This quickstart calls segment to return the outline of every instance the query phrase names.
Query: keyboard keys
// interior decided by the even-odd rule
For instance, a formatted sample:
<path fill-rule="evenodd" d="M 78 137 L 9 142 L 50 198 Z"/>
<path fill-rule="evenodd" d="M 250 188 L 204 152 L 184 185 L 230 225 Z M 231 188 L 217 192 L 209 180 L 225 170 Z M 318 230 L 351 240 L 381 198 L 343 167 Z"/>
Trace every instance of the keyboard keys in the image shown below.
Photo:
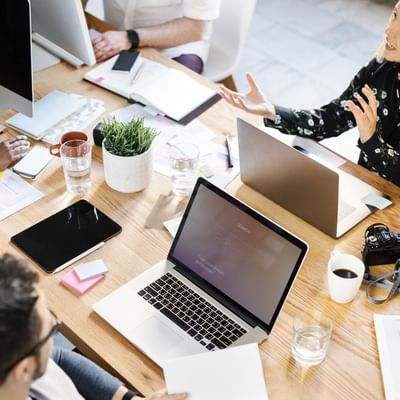
<path fill-rule="evenodd" d="M 138 292 L 141 297 L 156 308 L 168 318 L 185 331 L 209 351 L 226 348 L 236 340 L 245 334 L 246 330 L 191 289 L 171 274 L 167 273 L 157 280 Z"/>
<path fill-rule="evenodd" d="M 190 327 L 183 321 L 176 316 L 167 309 L 165 307 L 160 310 L 161 314 L 162 313 L 168 318 L 171 320 L 182 329 L 185 331 L 188 331 Z"/>

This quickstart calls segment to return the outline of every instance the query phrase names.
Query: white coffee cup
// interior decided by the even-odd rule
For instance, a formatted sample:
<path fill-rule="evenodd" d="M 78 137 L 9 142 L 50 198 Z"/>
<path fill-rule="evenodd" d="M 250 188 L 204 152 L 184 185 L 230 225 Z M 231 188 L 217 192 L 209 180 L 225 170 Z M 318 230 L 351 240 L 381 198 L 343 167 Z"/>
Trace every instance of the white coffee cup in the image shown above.
<path fill-rule="evenodd" d="M 327 274 L 328 278 L 328 287 L 330 296 L 336 303 L 347 303 L 353 300 L 357 294 L 362 282 L 365 269 L 363 262 L 355 256 L 334 251 L 331 256 L 328 262 Z"/>

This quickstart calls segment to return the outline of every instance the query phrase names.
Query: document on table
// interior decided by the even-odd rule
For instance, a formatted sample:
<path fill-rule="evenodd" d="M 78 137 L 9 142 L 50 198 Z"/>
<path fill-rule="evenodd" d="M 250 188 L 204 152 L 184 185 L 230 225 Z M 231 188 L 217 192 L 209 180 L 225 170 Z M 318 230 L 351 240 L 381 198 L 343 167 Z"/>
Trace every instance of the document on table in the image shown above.
<path fill-rule="evenodd" d="M 386 400 L 400 400 L 400 383 L 399 379 L 400 373 L 400 348 L 399 344 L 400 340 L 400 315 L 388 315 L 374 314 L 374 320 L 381 367 Z"/>
<path fill-rule="evenodd" d="M 0 221 L 31 204 L 45 195 L 28 183 L 18 175 L 9 170 L 6 170 L 0 173 Z"/>
<path fill-rule="evenodd" d="M 256 343 L 247 345 L 175 359 L 166 361 L 163 366 L 168 394 L 186 392 L 190 394 L 190 400 L 239 400 L 243 399 L 260 400 L 267 400 L 268 398 L 258 347 Z"/>

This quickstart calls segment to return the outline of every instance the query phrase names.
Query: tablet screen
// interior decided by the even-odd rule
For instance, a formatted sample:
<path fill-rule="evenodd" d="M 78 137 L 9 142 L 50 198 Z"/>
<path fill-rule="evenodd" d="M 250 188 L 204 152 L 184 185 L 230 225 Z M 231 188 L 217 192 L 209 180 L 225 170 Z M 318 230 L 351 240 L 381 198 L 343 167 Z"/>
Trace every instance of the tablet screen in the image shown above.
<path fill-rule="evenodd" d="M 117 234 L 121 231 L 121 227 L 98 209 L 85 200 L 81 200 L 73 204 L 16 235 L 11 238 L 11 242 L 22 250 L 42 267 L 47 272 L 53 272 L 75 258 L 97 245 L 109 239 Z"/>

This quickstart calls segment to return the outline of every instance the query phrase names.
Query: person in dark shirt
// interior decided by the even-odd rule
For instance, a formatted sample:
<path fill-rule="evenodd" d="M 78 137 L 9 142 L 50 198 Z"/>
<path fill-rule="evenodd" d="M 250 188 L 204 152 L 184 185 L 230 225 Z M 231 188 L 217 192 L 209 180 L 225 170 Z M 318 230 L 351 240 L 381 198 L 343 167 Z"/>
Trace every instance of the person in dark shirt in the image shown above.
<path fill-rule="evenodd" d="M 358 163 L 400 187 L 400 101 L 399 97 L 400 81 L 400 8 L 399 1 L 393 11 L 385 31 L 385 39 L 374 58 L 358 72 L 346 90 L 336 99 L 318 109 L 308 110 L 296 110 L 275 105 L 266 98 L 258 86 L 251 74 L 246 74 L 250 89 L 247 93 L 233 92 L 222 86 L 219 93 L 231 104 L 251 113 L 263 116 L 265 125 L 269 127 L 273 127 L 284 133 L 308 137 L 318 141 L 327 138 L 337 136 L 357 125 L 359 133 L 358 147 L 361 149 Z"/>

